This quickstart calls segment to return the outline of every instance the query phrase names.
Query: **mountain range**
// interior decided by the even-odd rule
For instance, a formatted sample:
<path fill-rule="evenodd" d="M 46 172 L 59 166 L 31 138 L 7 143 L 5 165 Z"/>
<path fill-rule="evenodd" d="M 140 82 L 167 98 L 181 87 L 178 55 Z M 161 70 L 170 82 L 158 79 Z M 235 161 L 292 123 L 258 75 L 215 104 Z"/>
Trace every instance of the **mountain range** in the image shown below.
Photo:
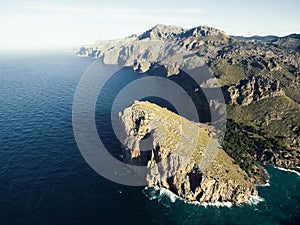
<path fill-rule="evenodd" d="M 222 90 L 227 108 L 227 129 L 221 147 L 248 176 L 253 184 L 261 184 L 266 182 L 266 175 L 260 163 L 300 171 L 300 69 L 300 34 L 292 34 L 284 37 L 270 36 L 257 36 L 247 37 L 227 35 L 224 31 L 206 26 L 201 26 L 189 29 L 176 26 L 157 25 L 141 34 L 136 34 L 122 39 L 107 41 L 98 41 L 91 45 L 83 46 L 74 49 L 77 55 L 93 57 L 102 59 L 104 64 L 117 64 L 131 67 L 139 73 L 156 74 L 171 79 L 175 76 L 184 77 L 182 70 L 195 71 L 200 67 L 206 67 L 213 76 L 201 80 L 201 87 L 212 88 L 218 87 Z M 192 98 L 196 99 L 200 95 L 192 84 L 182 80 Z M 200 102 L 196 104 L 199 110 L 203 110 L 203 104 Z M 203 118 L 202 123 L 210 123 L 209 118 Z M 212 103 L 217 107 L 218 103 Z"/>

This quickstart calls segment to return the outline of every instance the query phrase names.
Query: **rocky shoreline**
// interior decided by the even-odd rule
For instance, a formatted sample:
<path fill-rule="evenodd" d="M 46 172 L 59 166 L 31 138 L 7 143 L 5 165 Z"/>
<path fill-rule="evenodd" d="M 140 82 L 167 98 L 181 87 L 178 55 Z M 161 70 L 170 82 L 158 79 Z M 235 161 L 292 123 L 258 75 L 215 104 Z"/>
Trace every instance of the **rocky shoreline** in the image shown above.
<path fill-rule="evenodd" d="M 183 118 L 178 115 L 149 102 L 139 102 L 135 101 L 132 105 L 124 110 L 120 115 L 126 134 L 126 138 L 124 141 L 124 158 L 126 163 L 142 166 L 146 166 L 149 170 L 147 177 L 148 186 L 157 186 L 166 188 L 185 200 L 204 202 L 224 202 L 228 201 L 238 204 L 248 202 L 252 195 L 258 195 L 255 184 L 249 180 L 247 174 L 239 168 L 227 154 L 220 148 L 210 164 L 202 169 L 201 162 L 203 158 L 205 161 L 206 154 L 210 154 L 205 151 L 207 145 L 209 141 L 209 127 L 204 124 L 196 124 Z M 141 141 L 151 133 L 153 139 L 151 143 L 153 149 L 144 154 L 144 149 L 141 149 Z M 190 133 L 183 132 L 180 126 L 189 126 Z M 197 142 L 194 149 L 191 144 L 194 141 Z M 199 134 L 199 138 L 195 137 Z"/>
<path fill-rule="evenodd" d="M 222 202 L 218 201 L 214 202 L 208 202 L 190 201 L 182 198 L 175 194 L 169 190 L 168 189 L 156 186 L 152 187 L 153 186 L 148 186 L 143 189 L 143 193 L 151 200 L 159 199 L 157 200 L 161 202 L 161 199 L 165 200 L 166 198 L 167 202 L 166 202 L 161 203 L 164 204 L 169 205 L 169 202 L 173 203 L 177 201 L 178 200 L 182 201 L 187 204 L 195 205 L 203 207 L 209 207 L 207 206 L 218 207 L 225 207 L 229 208 L 235 205 L 233 202 L 227 201 Z M 264 201 L 265 200 L 261 197 L 257 195 L 254 195 L 249 198 L 248 202 L 244 203 L 244 204 L 255 205 L 259 204 L 259 203 Z"/>

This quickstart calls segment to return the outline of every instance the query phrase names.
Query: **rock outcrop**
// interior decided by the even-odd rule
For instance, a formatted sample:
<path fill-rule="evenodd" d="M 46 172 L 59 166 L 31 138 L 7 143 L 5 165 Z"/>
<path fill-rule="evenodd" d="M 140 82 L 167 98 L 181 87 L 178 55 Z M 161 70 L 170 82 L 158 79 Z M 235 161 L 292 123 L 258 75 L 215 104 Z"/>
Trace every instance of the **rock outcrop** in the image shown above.
<path fill-rule="evenodd" d="M 255 76 L 251 76 L 247 78 L 242 80 L 237 84 L 232 85 L 227 89 L 228 93 L 227 99 L 227 103 L 233 105 L 237 104 L 238 105 L 248 105 L 255 101 L 259 101 L 263 99 L 273 97 L 280 96 L 284 95 L 284 91 L 282 89 L 280 85 L 280 81 L 272 79 L 262 75 Z"/>
<path fill-rule="evenodd" d="M 258 150 L 254 156 L 257 160 L 264 163 L 269 165 L 273 165 L 277 167 L 289 169 L 296 171 L 300 173 L 300 166 L 299 168 L 300 162 L 299 156 L 300 152 L 299 149 L 297 150 L 292 151 L 288 152 L 286 151 L 282 153 L 273 152 L 272 150 L 268 149 L 264 149 L 262 150 Z"/>
<path fill-rule="evenodd" d="M 154 104 L 147 102 L 135 102 L 119 114 L 126 133 L 126 138 L 124 141 L 124 158 L 126 162 L 136 165 L 145 166 L 150 169 L 147 175 L 148 186 L 158 186 L 166 188 L 170 190 L 185 200 L 204 202 L 229 201 L 239 204 L 247 202 L 251 195 L 258 195 L 253 183 L 248 178 L 246 173 L 240 169 L 226 153 L 219 147 L 217 141 L 210 137 L 213 133 L 210 126 L 203 124 L 197 124 Z M 215 151 L 206 148 L 210 140 L 214 141 Z"/>
<path fill-rule="evenodd" d="M 140 73 L 145 73 L 147 72 L 151 74 L 154 74 L 162 76 L 167 75 L 165 76 L 177 75 L 180 73 L 180 69 L 178 64 L 168 64 L 152 62 L 144 61 L 135 61 L 133 67 L 134 70 Z"/>
<path fill-rule="evenodd" d="M 295 51 L 298 52 L 300 52 L 300 35 L 298 34 L 293 34 L 283 37 L 277 39 L 274 43 L 275 44 L 281 48 L 282 48 Z"/>

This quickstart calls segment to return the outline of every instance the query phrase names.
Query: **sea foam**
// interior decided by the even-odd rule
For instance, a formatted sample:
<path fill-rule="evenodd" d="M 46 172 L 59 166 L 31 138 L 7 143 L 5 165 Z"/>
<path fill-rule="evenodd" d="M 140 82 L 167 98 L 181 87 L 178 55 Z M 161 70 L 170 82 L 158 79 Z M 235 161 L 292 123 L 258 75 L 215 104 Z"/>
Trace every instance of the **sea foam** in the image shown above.
<path fill-rule="evenodd" d="M 250 199 L 248 203 L 250 205 L 255 205 L 259 204 L 259 203 L 264 201 L 264 198 L 263 198 L 259 196 L 255 196 L 252 195 L 251 194 Z"/>
<path fill-rule="evenodd" d="M 273 167 L 275 168 L 283 171 L 290 172 L 297 174 L 299 177 L 300 175 L 300 173 L 294 170 L 287 169 L 279 167 Z"/>
<path fill-rule="evenodd" d="M 229 208 L 233 206 L 234 205 L 232 202 L 228 201 L 222 202 L 218 201 L 214 202 L 204 202 L 192 201 L 186 200 L 178 196 L 169 190 L 165 188 L 157 187 L 159 186 L 149 187 L 149 186 L 144 188 L 143 192 L 150 200 L 154 200 L 156 199 L 164 205 L 168 207 L 170 206 L 170 203 L 174 203 L 178 200 L 183 202 L 187 204 L 196 205 L 204 207 L 225 207 Z M 265 200 L 262 197 L 258 196 L 252 196 L 251 194 L 249 202 L 245 204 L 253 205 L 256 205 Z"/>

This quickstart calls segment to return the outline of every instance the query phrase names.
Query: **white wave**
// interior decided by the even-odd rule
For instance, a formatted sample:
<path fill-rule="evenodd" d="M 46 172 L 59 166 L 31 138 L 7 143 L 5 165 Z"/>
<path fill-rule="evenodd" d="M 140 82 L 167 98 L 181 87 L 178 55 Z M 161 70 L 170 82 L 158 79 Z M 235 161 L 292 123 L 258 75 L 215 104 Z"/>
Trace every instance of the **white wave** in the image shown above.
<path fill-rule="evenodd" d="M 160 188 L 160 195 L 164 196 L 168 196 L 171 202 L 174 203 L 176 200 L 177 199 L 180 197 L 178 196 L 169 190 L 164 188 Z"/>
<path fill-rule="evenodd" d="M 198 205 L 204 207 L 212 206 L 213 207 L 226 207 L 230 208 L 234 205 L 233 203 L 229 201 L 223 202 L 218 201 L 214 202 L 204 202 L 192 201 L 186 200 L 178 196 L 169 190 L 165 188 L 157 187 L 159 186 L 155 186 L 153 187 L 146 187 L 143 192 L 150 200 L 158 199 L 158 201 L 161 201 L 164 197 L 168 197 L 168 198 L 172 204 L 173 203 L 177 200 L 183 201 L 185 203 L 194 205 Z M 258 196 L 253 196 L 251 195 L 248 203 L 245 203 L 251 205 L 256 205 L 265 200 L 262 197 Z"/>
<path fill-rule="evenodd" d="M 232 202 L 228 201 L 222 202 L 218 201 L 214 202 L 203 202 L 203 203 L 195 201 L 189 201 L 181 199 L 183 201 L 186 203 L 195 205 L 199 205 L 205 207 L 209 206 L 218 207 L 227 207 L 229 208 L 233 206 L 234 204 Z M 246 203 L 244 204 L 255 205 L 259 204 L 259 203 L 264 201 L 264 198 L 263 198 L 259 196 L 255 196 L 251 195 L 249 201 Z M 242 204 L 238 205 L 236 206 L 239 206 L 244 205 Z"/>
<path fill-rule="evenodd" d="M 220 201 L 212 202 L 201 202 L 203 203 L 196 201 L 190 201 L 182 199 L 181 200 L 188 204 L 197 205 L 201 206 L 206 208 L 206 207 L 210 206 L 219 208 L 220 207 L 227 207 L 229 208 L 233 206 L 233 203 L 228 201 L 224 202 L 218 202 Z"/>
<path fill-rule="evenodd" d="M 248 203 L 250 205 L 255 205 L 259 204 L 259 203 L 264 201 L 264 198 L 263 198 L 259 196 L 255 196 L 252 195 L 251 194 L 250 199 Z"/>
<path fill-rule="evenodd" d="M 287 169 L 279 167 L 273 167 L 275 168 L 283 171 L 290 172 L 297 174 L 299 177 L 300 175 L 300 173 L 294 170 Z"/>

